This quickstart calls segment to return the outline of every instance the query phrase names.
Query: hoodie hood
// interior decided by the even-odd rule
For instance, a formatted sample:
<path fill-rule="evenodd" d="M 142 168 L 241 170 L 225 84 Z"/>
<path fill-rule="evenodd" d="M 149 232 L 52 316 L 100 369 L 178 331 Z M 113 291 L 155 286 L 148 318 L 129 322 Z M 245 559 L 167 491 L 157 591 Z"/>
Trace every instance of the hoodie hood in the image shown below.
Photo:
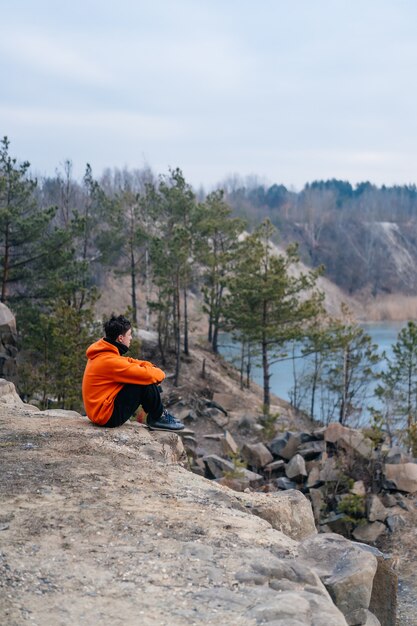
<path fill-rule="evenodd" d="M 87 358 L 91 360 L 95 358 L 99 355 L 105 352 L 114 354 L 119 355 L 119 350 L 115 345 L 110 343 L 103 338 L 102 338 L 88 347 L 86 354 Z"/>

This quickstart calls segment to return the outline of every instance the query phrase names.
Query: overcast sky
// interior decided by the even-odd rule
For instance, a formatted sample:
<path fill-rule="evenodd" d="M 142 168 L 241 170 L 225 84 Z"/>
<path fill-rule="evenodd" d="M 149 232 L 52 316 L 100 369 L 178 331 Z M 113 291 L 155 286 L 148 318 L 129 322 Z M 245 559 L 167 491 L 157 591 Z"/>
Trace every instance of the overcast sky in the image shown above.
<path fill-rule="evenodd" d="M 417 2 L 413 0 L 75 0 L 0 0 L 0 135 L 10 137 L 12 155 L 29 160 L 35 173 L 52 175 L 66 158 L 72 159 L 76 176 L 81 176 L 88 161 L 97 177 L 106 166 L 139 168 L 148 163 L 157 173 L 166 173 L 169 167 L 181 167 L 188 182 L 210 188 L 230 175 L 257 175 L 263 183 L 279 183 L 299 189 L 308 181 L 335 177 L 356 183 L 364 180 L 387 185 L 417 182 Z"/>

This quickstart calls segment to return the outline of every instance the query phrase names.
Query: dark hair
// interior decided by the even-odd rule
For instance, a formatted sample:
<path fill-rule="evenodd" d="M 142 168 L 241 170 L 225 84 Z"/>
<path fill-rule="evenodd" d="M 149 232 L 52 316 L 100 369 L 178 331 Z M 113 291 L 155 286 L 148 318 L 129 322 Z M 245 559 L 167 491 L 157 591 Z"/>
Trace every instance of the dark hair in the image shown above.
<path fill-rule="evenodd" d="M 125 335 L 127 331 L 131 328 L 131 323 L 127 318 L 122 315 L 117 316 L 112 315 L 110 319 L 103 324 L 104 329 L 106 337 L 112 340 L 116 340 L 119 335 Z"/>

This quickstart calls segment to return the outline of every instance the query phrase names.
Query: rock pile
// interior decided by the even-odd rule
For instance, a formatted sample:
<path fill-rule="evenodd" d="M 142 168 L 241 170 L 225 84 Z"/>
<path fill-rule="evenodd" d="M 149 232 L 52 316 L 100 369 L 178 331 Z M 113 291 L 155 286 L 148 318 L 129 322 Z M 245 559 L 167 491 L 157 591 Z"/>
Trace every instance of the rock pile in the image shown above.
<path fill-rule="evenodd" d="M 413 506 L 406 496 L 417 492 L 417 463 L 401 448 L 389 448 L 379 441 L 358 430 L 345 427 L 336 422 L 313 432 L 283 432 L 268 443 L 244 444 L 240 451 L 229 432 L 217 435 L 223 442 L 224 457 L 213 454 L 194 459 L 193 470 L 238 491 L 253 490 L 270 492 L 297 489 L 307 495 L 311 502 L 316 524 L 320 532 L 337 532 L 361 542 L 372 544 L 384 533 L 397 529 L 404 523 L 403 512 Z"/>

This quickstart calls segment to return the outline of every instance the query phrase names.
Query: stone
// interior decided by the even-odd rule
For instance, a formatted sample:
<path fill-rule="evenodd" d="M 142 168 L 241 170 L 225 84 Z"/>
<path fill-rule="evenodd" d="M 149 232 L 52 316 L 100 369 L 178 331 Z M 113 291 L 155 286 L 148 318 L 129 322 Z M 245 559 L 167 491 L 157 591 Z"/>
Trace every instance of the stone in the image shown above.
<path fill-rule="evenodd" d="M 286 477 L 278 477 L 280 478 L 276 479 L 275 483 L 278 489 L 285 490 L 289 490 L 296 489 L 297 486 L 295 482 L 290 480 Z"/>
<path fill-rule="evenodd" d="M 390 448 L 385 458 L 385 464 L 399 464 L 408 463 L 412 461 L 411 457 L 407 453 L 406 451 L 398 446 L 394 446 Z"/>
<path fill-rule="evenodd" d="M 350 616 L 360 609 L 369 610 L 374 577 L 377 570 L 377 560 L 375 556 L 337 534 L 320 534 L 306 539 L 300 543 L 298 550 L 299 558 L 315 569 L 329 592 L 334 602 L 344 615 L 347 622 L 351 624 Z"/>
<path fill-rule="evenodd" d="M 313 430 L 312 435 L 316 440 L 324 440 L 324 435 L 327 427 L 321 427 L 323 428 Z"/>
<path fill-rule="evenodd" d="M 289 460 L 296 454 L 298 446 L 303 443 L 313 440 L 313 436 L 308 433 L 299 433 L 288 431 L 273 439 L 268 445 L 270 450 L 274 456 L 279 456 L 284 459 Z"/>
<path fill-rule="evenodd" d="M 374 614 L 369 611 L 365 609 L 359 609 L 359 610 L 351 614 L 348 624 L 350 626 L 359 626 L 357 625 L 366 626 L 381 626 L 379 621 Z"/>
<path fill-rule="evenodd" d="M 287 624 L 296 619 L 299 624 L 307 624 L 311 614 L 310 605 L 307 599 L 294 592 L 283 592 L 278 595 L 276 599 L 270 601 L 257 606 L 251 610 L 250 615 L 255 619 L 257 623 L 266 623 L 270 624 L 277 619 L 283 620 Z"/>
<path fill-rule="evenodd" d="M 371 599 L 369 609 L 380 621 L 381 626 L 396 626 L 397 622 L 397 599 L 398 579 L 397 575 L 391 566 L 391 562 L 382 555 L 377 557 L 377 570 L 374 578 Z"/>
<path fill-rule="evenodd" d="M 383 522 L 386 518 L 388 514 L 388 510 L 384 506 L 378 496 L 373 494 L 367 499 L 367 517 L 370 522 L 379 521 Z"/>
<path fill-rule="evenodd" d="M 305 462 L 303 458 L 300 454 L 296 454 L 289 462 L 286 466 L 285 471 L 288 478 L 292 479 L 301 480 L 308 475 L 305 466 Z"/>
<path fill-rule="evenodd" d="M 287 460 L 291 459 L 293 455 L 294 455 L 299 444 L 300 443 L 295 433 L 288 431 L 273 439 L 268 445 L 271 452 L 274 456 L 279 456 Z"/>
<path fill-rule="evenodd" d="M 313 467 L 310 471 L 308 475 L 307 481 L 306 483 L 307 487 L 312 488 L 318 485 L 322 484 L 322 482 L 320 479 L 320 471 L 318 467 Z"/>
<path fill-rule="evenodd" d="M 26 406 L 17 393 L 13 382 L 0 378 L 0 403 L 5 404 L 9 406 L 21 407 L 22 408 Z"/>
<path fill-rule="evenodd" d="M 267 464 L 263 469 L 264 469 L 264 471 L 269 473 L 269 475 L 276 473 L 281 472 L 285 470 L 285 461 L 283 460 L 278 460 Z"/>
<path fill-rule="evenodd" d="M 367 523 L 358 526 L 353 530 L 352 535 L 357 541 L 369 543 L 374 543 L 386 530 L 386 525 L 379 521 L 374 521 L 376 522 Z"/>
<path fill-rule="evenodd" d="M 350 450 L 366 459 L 372 458 L 373 454 L 373 444 L 371 440 L 363 435 L 359 430 L 353 429 L 343 426 L 339 423 L 331 423 L 327 428 L 324 435 L 325 441 L 339 445 L 346 450 Z"/>
<path fill-rule="evenodd" d="M 410 493 L 415 493 L 417 490 L 417 464 L 413 463 L 404 463 L 400 464 L 389 464 L 385 466 L 384 472 L 386 479 L 395 485 L 396 489 Z"/>
<path fill-rule="evenodd" d="M 307 461 L 313 460 L 319 458 L 326 449 L 326 442 L 322 441 L 312 441 L 300 445 L 298 448 L 298 453 Z"/>
<path fill-rule="evenodd" d="M 16 323 L 15 317 L 8 307 L 4 303 L 0 303 L 0 377 L 16 383 L 17 377 L 17 373 L 16 358 L 18 350 Z"/>
<path fill-rule="evenodd" d="M 386 493 L 381 496 L 381 500 L 384 506 L 389 508 L 397 505 L 397 500 L 395 495 L 390 493 Z"/>
<path fill-rule="evenodd" d="M 405 510 L 410 511 L 410 512 L 415 510 L 415 504 L 402 494 L 398 493 L 397 492 L 393 498 L 397 500 L 398 506 Z"/>
<path fill-rule="evenodd" d="M 321 481 L 326 482 L 335 482 L 339 481 L 340 477 L 340 472 L 336 464 L 336 457 L 331 457 L 326 459 L 320 472 L 319 477 Z"/>
<path fill-rule="evenodd" d="M 387 526 L 391 532 L 393 532 L 405 526 L 405 522 L 404 518 L 400 515 L 391 515 L 391 514 L 387 516 L 385 521 Z"/>
<path fill-rule="evenodd" d="M 364 497 L 366 494 L 366 489 L 363 480 L 359 480 L 354 482 L 353 486 L 350 490 L 350 494 L 351 493 L 355 495 L 362 496 Z"/>
<path fill-rule="evenodd" d="M 309 490 L 309 495 L 311 500 L 314 517 L 316 524 L 320 522 L 322 507 L 323 507 L 324 499 L 322 492 L 318 489 L 313 488 Z"/>
<path fill-rule="evenodd" d="M 223 453 L 228 456 L 230 455 L 234 456 L 238 453 L 239 449 L 237 444 L 230 432 L 226 430 L 224 434 L 223 440 L 221 441 Z"/>
<path fill-rule="evenodd" d="M 226 474 L 226 477 L 244 479 L 248 480 L 250 486 L 255 488 L 259 486 L 263 483 L 263 477 L 255 472 L 252 472 L 244 468 L 236 466 L 234 463 L 216 455 L 208 455 L 202 458 L 204 462 L 211 473 L 216 478 L 223 478 Z"/>
<path fill-rule="evenodd" d="M 293 539 L 298 540 L 317 534 L 311 505 L 307 498 L 298 490 L 291 490 L 287 491 L 263 494 L 259 493 L 253 493 L 235 494 L 235 498 L 244 506 L 246 510 L 256 515 L 269 522 L 273 528 L 282 532 Z"/>
<path fill-rule="evenodd" d="M 256 443 L 254 444 L 244 444 L 242 448 L 241 454 L 243 458 L 251 467 L 260 468 L 264 468 L 273 461 L 273 457 L 271 453 L 266 446 L 262 443 Z M 285 462 L 281 462 L 282 464 Z"/>

